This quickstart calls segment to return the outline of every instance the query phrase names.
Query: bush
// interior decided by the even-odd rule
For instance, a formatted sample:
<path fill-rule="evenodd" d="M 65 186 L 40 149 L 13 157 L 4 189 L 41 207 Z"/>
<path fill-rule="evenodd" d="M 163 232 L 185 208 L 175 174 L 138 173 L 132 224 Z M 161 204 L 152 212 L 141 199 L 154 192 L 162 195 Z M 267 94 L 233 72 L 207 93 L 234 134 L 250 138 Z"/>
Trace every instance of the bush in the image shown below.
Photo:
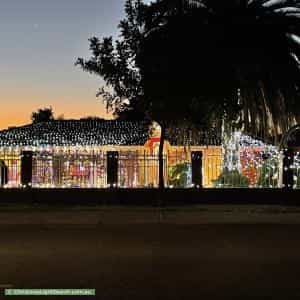
<path fill-rule="evenodd" d="M 258 179 L 257 184 L 258 187 L 269 188 L 274 188 L 278 187 L 278 171 L 279 173 L 278 166 L 278 159 L 276 158 L 270 158 L 266 160 L 265 160 L 260 170 L 260 175 Z"/>
<path fill-rule="evenodd" d="M 245 176 L 244 176 L 238 172 L 240 171 L 234 170 L 230 170 L 232 171 L 227 170 L 223 170 L 223 171 L 218 178 L 218 179 L 213 182 L 214 186 L 215 187 L 220 188 L 224 187 L 229 188 L 248 187 L 249 187 L 250 183 L 250 180 Z"/>
<path fill-rule="evenodd" d="M 189 164 L 187 163 L 180 163 L 176 165 L 172 167 L 171 167 L 169 175 L 169 185 L 174 187 L 177 188 L 183 188 L 187 186 L 188 177 L 189 169 Z"/>

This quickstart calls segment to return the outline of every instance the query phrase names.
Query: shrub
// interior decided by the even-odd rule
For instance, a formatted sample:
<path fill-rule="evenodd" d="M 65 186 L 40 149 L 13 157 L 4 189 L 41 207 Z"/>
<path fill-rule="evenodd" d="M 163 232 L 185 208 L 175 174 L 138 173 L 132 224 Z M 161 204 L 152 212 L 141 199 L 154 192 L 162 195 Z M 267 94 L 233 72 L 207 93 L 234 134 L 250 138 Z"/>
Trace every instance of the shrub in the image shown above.
<path fill-rule="evenodd" d="M 232 171 L 227 170 L 223 170 L 223 171 L 218 178 L 218 179 L 213 182 L 215 188 L 216 187 L 236 188 L 241 187 L 249 187 L 250 181 L 247 177 L 239 173 L 239 171 L 235 170 L 230 170 Z"/>
<path fill-rule="evenodd" d="M 257 184 L 258 187 L 269 188 L 274 188 L 278 187 L 278 171 L 279 173 L 278 166 L 278 159 L 276 158 L 270 158 L 266 160 L 265 160 L 260 170 L 260 175 L 258 179 Z"/>
<path fill-rule="evenodd" d="M 172 167 L 171 168 L 169 174 L 169 185 L 174 187 L 177 188 L 182 188 L 187 186 L 188 176 L 189 168 L 189 164 L 187 163 L 180 163 Z"/>

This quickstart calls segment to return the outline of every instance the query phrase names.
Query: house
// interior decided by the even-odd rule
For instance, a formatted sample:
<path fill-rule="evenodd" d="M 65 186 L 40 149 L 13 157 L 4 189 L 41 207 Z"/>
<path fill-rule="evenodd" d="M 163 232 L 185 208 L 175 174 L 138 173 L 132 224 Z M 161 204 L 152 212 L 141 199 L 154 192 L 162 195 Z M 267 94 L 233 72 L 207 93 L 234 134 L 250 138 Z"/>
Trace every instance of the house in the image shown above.
<path fill-rule="evenodd" d="M 112 182 L 108 177 L 113 168 L 109 159 L 109 154 L 116 154 L 117 161 L 116 182 L 112 183 L 118 187 L 131 188 L 158 187 L 158 158 L 159 130 L 150 131 L 150 124 L 146 121 L 138 121 L 83 119 L 81 120 L 58 120 L 11 128 L 0 132 L 0 159 L 7 169 L 7 176 L 3 173 L 1 180 L 3 185 L 10 187 L 21 187 L 25 183 L 35 188 L 77 188 L 105 188 Z M 179 165 L 184 165 L 186 174 L 184 186 L 191 186 L 191 154 L 196 151 L 201 151 L 203 155 L 201 168 L 203 179 L 202 183 L 204 187 L 211 187 L 214 181 L 219 175 L 222 169 L 222 151 L 220 135 L 202 132 L 188 145 L 179 145 L 175 135 L 165 142 L 164 151 L 164 174 L 167 185 L 174 180 L 174 173 L 177 177 L 181 175 L 171 171 Z"/>

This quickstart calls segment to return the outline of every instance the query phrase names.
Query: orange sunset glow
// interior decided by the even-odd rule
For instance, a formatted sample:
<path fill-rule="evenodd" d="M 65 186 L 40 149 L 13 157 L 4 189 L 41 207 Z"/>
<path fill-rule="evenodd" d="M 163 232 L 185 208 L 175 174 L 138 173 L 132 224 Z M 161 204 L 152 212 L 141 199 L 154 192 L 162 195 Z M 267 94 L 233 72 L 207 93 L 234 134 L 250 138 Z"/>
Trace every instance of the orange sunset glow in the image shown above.
<path fill-rule="evenodd" d="M 24 125 L 31 122 L 31 113 L 39 108 L 52 106 L 55 116 L 55 117 L 64 116 L 65 120 L 72 118 L 77 119 L 89 116 L 96 116 L 107 119 L 113 118 L 111 113 L 107 113 L 106 109 L 100 98 L 96 98 L 95 94 L 96 88 L 93 90 L 91 87 L 87 92 L 85 88 L 77 89 L 77 92 L 61 93 L 58 91 L 54 91 L 47 96 L 47 90 L 37 89 L 31 91 L 5 90 L 0 90 L 0 99 L 6 99 L 4 106 L 2 103 L 0 110 L 0 129 L 5 129 L 9 127 Z"/>

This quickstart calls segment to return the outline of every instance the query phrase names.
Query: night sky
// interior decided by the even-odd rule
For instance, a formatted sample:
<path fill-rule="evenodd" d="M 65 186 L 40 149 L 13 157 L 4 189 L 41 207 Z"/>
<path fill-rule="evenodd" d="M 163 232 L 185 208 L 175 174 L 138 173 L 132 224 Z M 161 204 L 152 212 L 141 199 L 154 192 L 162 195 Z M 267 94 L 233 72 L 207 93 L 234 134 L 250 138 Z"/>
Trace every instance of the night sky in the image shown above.
<path fill-rule="evenodd" d="M 77 118 L 87 116 L 97 116 L 109 118 L 102 102 L 95 96 L 98 89 L 103 83 L 101 78 L 89 74 L 74 66 L 77 57 L 90 57 L 88 38 L 95 36 L 102 37 L 110 34 L 116 37 L 118 33 L 117 26 L 120 20 L 124 15 L 124 0 L 4 0 L 0 0 L 0 105 L 0 128 L 6 128 L 10 126 L 26 124 L 30 121 L 31 112 L 39 108 L 52 106 L 56 116 L 62 115 L 66 118 Z"/>

